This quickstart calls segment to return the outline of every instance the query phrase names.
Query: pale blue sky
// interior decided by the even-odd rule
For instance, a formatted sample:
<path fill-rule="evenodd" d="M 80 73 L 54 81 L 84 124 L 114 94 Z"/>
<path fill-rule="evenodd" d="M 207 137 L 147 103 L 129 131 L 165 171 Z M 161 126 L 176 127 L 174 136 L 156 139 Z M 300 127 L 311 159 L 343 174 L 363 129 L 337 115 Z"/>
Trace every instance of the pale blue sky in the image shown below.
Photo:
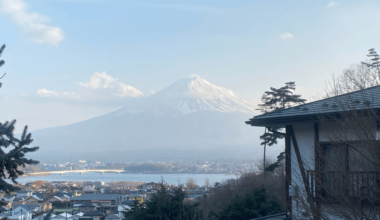
<path fill-rule="evenodd" d="M 0 73 L 7 72 L 0 94 L 1 106 L 0 121 L 18 119 L 20 126 L 28 124 L 31 130 L 73 123 L 100 115 L 123 106 L 123 100 L 128 98 L 128 92 L 139 91 L 146 96 L 165 87 L 182 78 L 195 74 L 215 84 L 232 90 L 241 98 L 255 105 L 263 92 L 272 86 L 279 87 L 288 81 L 295 81 L 300 91 L 306 98 L 322 91 L 326 79 L 330 79 L 333 73 L 338 74 L 351 64 L 363 60 L 369 48 L 379 49 L 380 23 L 380 1 L 325 1 L 321 0 L 277 1 L 259 1 L 249 0 L 225 1 L 221 0 L 209 1 L 184 1 L 70 0 L 0 0 L 0 44 L 5 43 L 7 48 L 2 57 L 6 62 Z M 101 90 L 95 95 L 88 96 L 88 83 L 95 72 L 106 74 L 116 87 L 128 85 L 136 90 L 127 90 L 122 98 L 111 97 L 114 91 Z M 69 99 L 77 99 L 83 101 L 73 101 Z"/>

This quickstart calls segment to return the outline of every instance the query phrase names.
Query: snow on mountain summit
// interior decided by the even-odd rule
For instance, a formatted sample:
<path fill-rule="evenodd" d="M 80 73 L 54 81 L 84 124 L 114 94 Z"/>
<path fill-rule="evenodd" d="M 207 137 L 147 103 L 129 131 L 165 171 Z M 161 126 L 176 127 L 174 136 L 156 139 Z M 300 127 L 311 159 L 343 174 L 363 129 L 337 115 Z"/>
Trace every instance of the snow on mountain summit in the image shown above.
<path fill-rule="evenodd" d="M 197 77 L 184 78 L 178 81 L 166 88 L 148 97 L 143 99 L 131 106 L 127 106 L 116 113 L 119 115 L 127 113 L 133 114 L 146 113 L 152 114 L 158 116 L 171 116 L 176 117 L 198 111 L 203 110 L 209 110 L 229 113 L 236 112 L 243 113 L 249 115 L 253 115 L 254 108 L 244 101 L 237 98 L 232 91 L 222 87 L 219 87 L 197 76 Z"/>

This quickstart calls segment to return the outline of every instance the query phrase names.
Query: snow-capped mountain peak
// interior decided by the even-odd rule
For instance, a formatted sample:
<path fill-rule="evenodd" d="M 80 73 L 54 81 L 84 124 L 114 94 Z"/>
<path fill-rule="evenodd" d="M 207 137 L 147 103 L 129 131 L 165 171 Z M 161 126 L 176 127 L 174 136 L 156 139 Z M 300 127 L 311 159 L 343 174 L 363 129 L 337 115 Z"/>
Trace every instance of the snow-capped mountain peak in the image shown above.
<path fill-rule="evenodd" d="M 198 111 L 203 110 L 209 110 L 223 112 L 240 112 L 249 115 L 253 115 L 254 108 L 244 101 L 237 98 L 232 91 L 222 87 L 219 87 L 197 76 L 198 77 L 192 77 L 181 79 L 168 87 L 142 100 L 137 104 L 121 109 L 118 113 L 118 115 L 125 114 L 125 113 L 138 114 L 143 112 L 159 116 L 172 116 L 176 117 Z"/>
<path fill-rule="evenodd" d="M 168 87 L 148 97 L 128 100 L 126 107 L 111 113 L 73 124 L 54 128 L 45 129 L 33 132 L 37 146 L 50 146 L 43 151 L 39 151 L 39 158 L 52 161 L 73 160 L 83 159 L 83 155 L 92 160 L 106 159 L 110 161 L 121 160 L 154 160 L 169 159 L 197 160 L 201 158 L 209 160 L 213 159 L 250 158 L 254 154 L 252 129 L 244 123 L 247 119 L 251 118 L 254 110 L 252 106 L 237 98 L 230 90 L 214 85 L 198 76 L 179 80 Z"/>

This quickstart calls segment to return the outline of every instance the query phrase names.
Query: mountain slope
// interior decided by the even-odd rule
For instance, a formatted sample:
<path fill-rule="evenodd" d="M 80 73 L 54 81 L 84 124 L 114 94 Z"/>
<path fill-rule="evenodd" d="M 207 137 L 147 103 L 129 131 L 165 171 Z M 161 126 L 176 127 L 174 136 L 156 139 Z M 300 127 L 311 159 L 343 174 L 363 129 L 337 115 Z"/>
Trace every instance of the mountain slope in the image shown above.
<path fill-rule="evenodd" d="M 58 158 L 64 160 L 74 161 L 79 159 L 110 160 L 143 160 L 176 159 L 218 159 L 250 157 L 247 152 L 253 153 L 253 141 L 258 136 L 252 134 L 252 128 L 243 122 L 253 116 L 253 108 L 245 102 L 237 98 L 232 91 L 214 85 L 205 80 L 198 77 L 193 77 L 180 80 L 168 87 L 147 98 L 141 98 L 130 103 L 126 107 L 111 113 L 85 121 L 66 126 L 46 129 L 33 132 L 35 143 L 41 146 L 41 151 L 36 155 L 42 160 L 47 160 L 46 155 L 50 155 L 49 159 Z"/>

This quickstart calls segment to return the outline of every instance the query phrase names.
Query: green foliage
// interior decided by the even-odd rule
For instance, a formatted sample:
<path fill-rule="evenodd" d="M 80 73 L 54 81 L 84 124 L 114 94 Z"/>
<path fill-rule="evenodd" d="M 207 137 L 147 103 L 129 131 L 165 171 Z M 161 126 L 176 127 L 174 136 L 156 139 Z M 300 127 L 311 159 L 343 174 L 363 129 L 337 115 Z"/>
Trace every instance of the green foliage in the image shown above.
<path fill-rule="evenodd" d="M 266 91 L 263 95 L 261 99 L 262 103 L 258 105 L 260 110 L 265 114 L 271 112 L 276 111 L 280 111 L 286 108 L 292 107 L 292 106 L 305 103 L 307 99 L 301 99 L 301 95 L 293 94 L 293 92 L 296 88 L 295 82 L 288 82 L 282 87 L 278 89 L 271 87 L 270 91 Z M 265 145 L 271 146 L 278 143 L 277 140 L 284 138 L 284 134 L 281 130 L 281 128 L 273 127 L 268 127 L 266 132 L 259 138 L 264 141 L 260 145 Z"/>
<path fill-rule="evenodd" d="M 131 210 L 127 212 L 124 212 L 126 219 L 141 220 L 175 220 L 179 219 L 184 220 L 194 220 L 201 219 L 201 214 L 196 210 L 197 204 L 186 203 L 185 200 L 186 195 L 182 188 L 183 187 L 177 187 L 172 194 L 168 192 L 166 185 L 162 182 L 158 191 L 152 195 L 151 199 L 147 201 L 140 205 L 136 200 L 132 206 L 131 205 Z"/>
<path fill-rule="evenodd" d="M 13 183 L 17 183 L 16 179 L 20 176 L 24 174 L 24 172 L 20 170 L 20 167 L 25 167 L 26 163 L 27 164 L 31 165 L 39 163 L 38 161 L 25 158 L 25 153 L 36 151 L 40 147 L 25 147 L 32 143 L 33 139 L 31 138 L 31 134 L 27 132 L 27 126 L 25 126 L 20 140 L 14 136 L 14 132 L 16 121 L 15 119 L 10 122 L 0 123 L 0 189 L 6 192 L 6 193 L 13 192 L 20 188 L 8 183 L 3 179 L 10 179 Z M 5 45 L 0 47 L 0 57 L 5 47 Z M 2 66 L 5 62 L 2 60 L 0 60 L 0 66 Z M 10 148 L 14 148 L 7 151 L 9 152 L 4 151 L 4 148 Z M 0 85 L 1 88 L 1 82 Z"/>
<path fill-rule="evenodd" d="M 262 97 L 262 104 L 257 105 L 259 106 L 259 107 L 264 113 L 273 111 L 280 110 L 291 107 L 295 104 L 302 104 L 306 102 L 306 100 L 301 98 L 301 95 L 299 95 L 293 94 L 292 90 L 294 91 L 296 86 L 294 82 L 288 82 L 282 87 L 278 89 L 272 87 L 271 86 L 270 91 L 266 91 Z"/>
<path fill-rule="evenodd" d="M 271 146 L 278 143 L 278 139 L 283 139 L 285 134 L 280 131 L 282 129 L 280 128 L 272 127 L 268 127 L 266 132 L 264 132 L 264 134 L 260 136 L 260 139 L 263 140 L 260 144 L 261 145 L 266 145 Z"/>
<path fill-rule="evenodd" d="M 165 165 L 161 164 L 152 164 L 147 163 L 143 164 L 137 165 L 125 167 L 124 170 L 132 172 L 151 172 L 155 173 L 164 172 L 169 168 Z"/>
<path fill-rule="evenodd" d="M 370 57 L 371 62 L 370 63 L 362 62 L 362 64 L 368 67 L 368 68 L 377 70 L 377 72 L 380 72 L 380 57 L 377 53 L 374 48 L 370 48 L 372 49 L 369 49 L 369 54 L 366 56 Z"/>
<path fill-rule="evenodd" d="M 222 209 L 222 211 L 217 214 L 212 212 L 210 215 L 211 218 L 221 220 L 235 220 L 256 218 L 279 213 L 284 211 L 284 207 L 273 197 L 267 195 L 266 189 L 262 188 L 257 188 L 246 194 L 242 197 L 238 196 L 226 207 Z"/>
<path fill-rule="evenodd" d="M 0 58 L 5 48 L 5 44 L 1 46 L 0 49 Z M 4 65 L 5 63 L 5 61 L 4 60 L 0 60 L 0 67 Z M 0 87 L 1 89 L 2 84 L 0 81 Z M 5 73 L 1 78 L 0 76 L 0 79 L 4 77 Z"/>
<path fill-rule="evenodd" d="M 277 161 L 275 163 L 271 164 L 265 168 L 265 171 L 273 172 L 274 170 L 282 165 L 284 160 L 285 160 L 285 152 L 281 152 L 277 157 Z"/>
<path fill-rule="evenodd" d="M 23 167 L 27 164 L 35 164 L 39 163 L 38 161 L 25 158 L 25 153 L 36 151 L 40 147 L 25 147 L 30 144 L 31 144 L 33 140 L 30 133 L 27 133 L 27 125 L 25 127 L 20 140 L 14 137 L 14 128 L 16 121 L 14 120 L 10 122 L 0 123 L 0 185 L 0 189 L 8 193 L 18 190 L 19 188 L 12 185 L 3 180 L 7 178 L 10 179 L 13 183 L 17 183 L 16 179 L 25 173 L 18 168 Z M 1 148 L 7 148 L 9 147 L 14 147 L 7 153 Z"/>

